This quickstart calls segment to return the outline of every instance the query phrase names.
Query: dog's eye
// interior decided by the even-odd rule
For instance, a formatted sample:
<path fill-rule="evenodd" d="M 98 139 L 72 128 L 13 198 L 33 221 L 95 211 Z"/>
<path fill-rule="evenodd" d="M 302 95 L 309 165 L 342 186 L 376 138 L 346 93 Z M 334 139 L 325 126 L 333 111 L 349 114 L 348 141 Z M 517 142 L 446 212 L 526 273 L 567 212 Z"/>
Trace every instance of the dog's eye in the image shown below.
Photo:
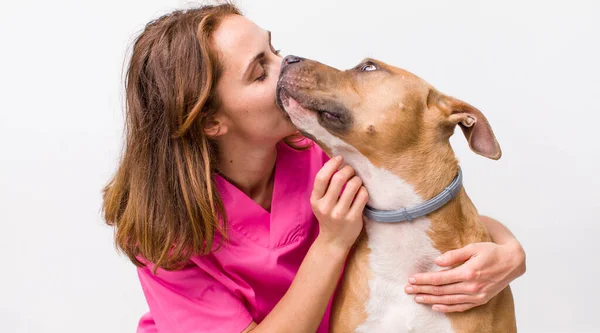
<path fill-rule="evenodd" d="M 374 71 L 377 70 L 377 66 L 373 63 L 369 62 L 361 66 L 361 71 L 366 71 L 366 72 L 370 71 Z"/>
<path fill-rule="evenodd" d="M 340 119 L 340 117 L 330 112 L 326 111 L 319 111 L 319 114 L 325 119 L 329 121 L 339 121 Z"/>

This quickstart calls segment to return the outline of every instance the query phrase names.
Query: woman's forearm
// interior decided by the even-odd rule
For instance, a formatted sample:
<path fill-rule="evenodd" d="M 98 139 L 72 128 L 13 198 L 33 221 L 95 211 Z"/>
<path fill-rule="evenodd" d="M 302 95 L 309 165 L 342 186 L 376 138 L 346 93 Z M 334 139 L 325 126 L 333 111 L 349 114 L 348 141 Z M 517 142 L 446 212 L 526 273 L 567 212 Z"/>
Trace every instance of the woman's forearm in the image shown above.
<path fill-rule="evenodd" d="M 249 327 L 247 331 L 256 333 L 265 332 L 273 333 L 284 332 L 315 332 L 322 320 L 328 304 L 334 292 L 340 277 L 347 254 L 349 249 L 329 245 L 317 238 L 309 250 L 298 271 L 290 287 L 284 296 L 274 308 L 259 325 Z"/>
<path fill-rule="evenodd" d="M 498 221 L 489 217 L 481 215 L 480 219 L 484 224 L 491 238 L 494 243 L 501 245 L 512 242 L 518 242 L 517 240 L 510 230 Z"/>
<path fill-rule="evenodd" d="M 480 216 L 481 221 L 483 222 L 493 242 L 510 250 L 511 256 L 510 256 L 517 268 L 515 271 L 519 273 L 515 278 L 525 273 L 526 269 L 526 254 L 521 244 L 507 227 L 496 220 L 486 216 Z"/>

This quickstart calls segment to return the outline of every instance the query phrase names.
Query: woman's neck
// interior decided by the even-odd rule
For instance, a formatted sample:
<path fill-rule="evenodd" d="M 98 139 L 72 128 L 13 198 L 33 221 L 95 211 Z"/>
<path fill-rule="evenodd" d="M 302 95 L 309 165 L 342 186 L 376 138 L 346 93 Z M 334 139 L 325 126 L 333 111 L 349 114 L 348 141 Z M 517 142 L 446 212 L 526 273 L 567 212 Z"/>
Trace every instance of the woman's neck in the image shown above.
<path fill-rule="evenodd" d="M 222 140 L 218 142 L 218 170 L 225 178 L 252 199 L 269 211 L 270 209 L 274 179 L 275 164 L 277 155 L 277 149 L 276 145 L 261 145 L 251 144 L 242 140 Z"/>

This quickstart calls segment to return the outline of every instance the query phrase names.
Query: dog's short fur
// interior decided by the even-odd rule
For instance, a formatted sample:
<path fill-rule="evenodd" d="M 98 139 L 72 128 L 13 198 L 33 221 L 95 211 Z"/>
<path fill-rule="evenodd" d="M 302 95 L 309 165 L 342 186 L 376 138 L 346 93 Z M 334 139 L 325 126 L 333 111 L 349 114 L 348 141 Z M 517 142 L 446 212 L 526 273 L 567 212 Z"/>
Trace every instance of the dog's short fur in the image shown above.
<path fill-rule="evenodd" d="M 494 159 L 500 158 L 501 150 L 487 120 L 479 110 L 464 102 L 444 95 L 414 74 L 372 59 L 366 59 L 352 69 L 341 71 L 311 60 L 288 56 L 284 61 L 278 85 L 278 102 L 301 132 L 314 140 L 330 155 L 342 155 L 362 179 L 370 194 L 369 206 L 379 209 L 390 210 L 417 205 L 441 192 L 457 175 L 458 163 L 448 141 L 458 123 L 475 153 Z M 445 314 L 432 311 L 430 306 L 418 304 L 403 289 L 411 274 L 439 270 L 432 260 L 442 253 L 476 242 L 491 241 L 487 231 L 478 218 L 478 213 L 463 188 L 455 198 L 436 212 L 410 222 L 382 223 L 365 220 L 365 230 L 350 253 L 343 279 L 336 295 L 331 320 L 331 332 L 375 332 L 458 333 L 517 332 L 512 295 L 509 286 L 486 304 L 462 313 Z"/>

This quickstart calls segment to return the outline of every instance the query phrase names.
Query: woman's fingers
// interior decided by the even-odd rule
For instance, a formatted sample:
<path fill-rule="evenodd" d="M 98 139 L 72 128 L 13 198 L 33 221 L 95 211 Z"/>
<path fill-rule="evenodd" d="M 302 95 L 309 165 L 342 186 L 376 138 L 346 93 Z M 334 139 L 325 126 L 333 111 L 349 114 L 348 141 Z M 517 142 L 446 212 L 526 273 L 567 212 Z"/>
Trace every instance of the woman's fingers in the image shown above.
<path fill-rule="evenodd" d="M 432 310 L 446 313 L 451 312 L 463 312 L 468 310 L 476 306 L 477 306 L 477 304 L 469 303 L 465 303 L 463 304 L 449 305 L 437 304 L 432 307 Z"/>
<path fill-rule="evenodd" d="M 325 194 L 321 199 L 325 206 L 333 208 L 337 203 L 340 197 L 341 192 L 343 187 L 354 175 L 354 170 L 351 166 L 347 165 L 343 167 L 331 177 L 328 188 Z"/>
<path fill-rule="evenodd" d="M 320 228 L 319 237 L 327 243 L 342 247 L 347 250 L 352 246 L 363 227 L 363 219 L 362 212 L 368 199 L 368 194 L 359 177 L 355 177 L 355 171 L 351 166 L 347 165 L 336 171 L 341 166 L 341 160 L 325 164 L 317 174 L 311 200 L 312 209 L 319 222 Z M 345 185 L 345 192 L 341 192 Z"/>
<path fill-rule="evenodd" d="M 332 176 L 341 165 L 343 160 L 342 156 L 336 156 L 325 163 L 322 168 L 318 172 L 315 178 L 313 190 L 311 196 L 311 201 L 320 200 L 325 194 L 329 185 L 330 180 Z"/>
<path fill-rule="evenodd" d="M 433 304 L 452 305 L 470 303 L 474 300 L 472 295 L 456 294 L 439 296 L 433 295 L 419 294 L 415 296 L 415 302 L 423 304 Z"/>
<path fill-rule="evenodd" d="M 469 270 L 464 268 L 464 266 L 459 266 L 459 267 L 447 270 L 435 272 L 419 273 L 414 275 L 409 279 L 409 283 L 413 285 L 433 285 L 438 286 L 450 284 L 463 281 L 468 281 L 472 280 L 475 273 Z"/>
<path fill-rule="evenodd" d="M 405 288 L 406 293 L 411 294 L 427 294 L 440 296 L 441 295 L 464 294 L 471 294 L 471 288 L 465 283 L 454 283 L 452 284 L 444 285 L 440 286 L 434 285 L 407 285 Z"/>
<path fill-rule="evenodd" d="M 434 260 L 440 266 L 446 267 L 465 262 L 470 259 L 473 255 L 477 253 L 477 244 L 470 244 L 464 247 L 454 250 L 448 251 Z"/>
<path fill-rule="evenodd" d="M 365 186 L 361 186 L 357 194 L 356 195 L 348 213 L 349 216 L 362 219 L 364 209 L 368 201 L 369 195 Z"/>
<path fill-rule="evenodd" d="M 362 185 L 362 180 L 357 176 L 355 176 L 347 182 L 342 194 L 341 195 L 337 204 L 334 210 L 341 214 L 345 214 L 349 209 L 356 195 L 360 189 Z"/>

